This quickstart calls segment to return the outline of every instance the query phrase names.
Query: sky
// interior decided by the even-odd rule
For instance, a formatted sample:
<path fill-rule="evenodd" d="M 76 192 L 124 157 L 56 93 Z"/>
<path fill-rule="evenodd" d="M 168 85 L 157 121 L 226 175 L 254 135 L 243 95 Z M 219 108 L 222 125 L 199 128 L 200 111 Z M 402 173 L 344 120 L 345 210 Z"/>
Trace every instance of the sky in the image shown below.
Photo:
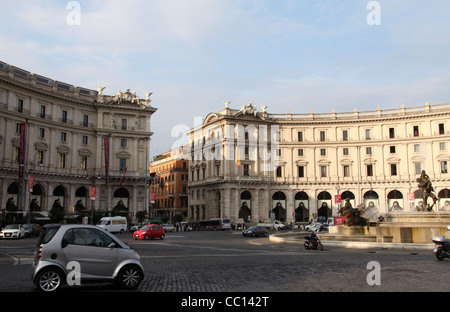
<path fill-rule="evenodd" d="M 428 102 L 433 105 L 450 102 L 450 1 L 445 0 L 216 0 L 96 0 L 64 1 L 60 0 L 0 0 L 0 61 L 52 79 L 95 90 L 95 86 L 105 86 L 104 94 L 111 95 L 128 88 L 142 98 L 145 92 L 152 92 L 152 105 L 158 109 L 151 119 L 152 136 L 150 150 L 152 156 L 169 151 L 179 139 L 179 134 L 172 134 L 172 129 L 193 128 L 196 118 L 205 118 L 209 113 L 221 111 L 224 107 L 223 101 L 231 101 L 230 107 L 237 109 L 251 102 L 261 111 L 260 106 L 267 106 L 267 113 L 282 114 L 290 111 L 294 114 L 319 113 L 365 111 L 421 106 Z"/>

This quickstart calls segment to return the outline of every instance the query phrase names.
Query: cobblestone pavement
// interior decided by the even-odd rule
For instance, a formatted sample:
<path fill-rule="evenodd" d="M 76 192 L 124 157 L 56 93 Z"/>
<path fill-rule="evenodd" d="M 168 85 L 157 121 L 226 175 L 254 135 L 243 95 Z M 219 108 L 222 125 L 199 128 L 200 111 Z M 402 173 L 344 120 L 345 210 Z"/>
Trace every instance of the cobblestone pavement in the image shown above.
<path fill-rule="evenodd" d="M 167 233 L 166 240 L 132 241 L 130 233 L 118 235 L 120 239 L 133 247 L 141 256 L 141 261 L 145 269 L 145 278 L 136 292 L 187 292 L 191 293 L 208 292 L 257 293 L 290 292 L 340 292 L 344 291 L 373 292 L 411 292 L 450 291 L 450 260 L 437 261 L 431 251 L 407 251 L 374 249 L 356 250 L 324 246 L 324 251 L 305 251 L 301 245 L 273 243 L 267 238 L 244 238 L 238 232 L 205 232 Z M 36 290 L 30 279 L 31 274 L 30 267 L 35 239 L 26 239 L 18 241 L 0 241 L 0 291 L 21 292 L 35 292 Z M 67 287 L 63 292 L 89 291 L 111 292 L 120 291 L 111 285 L 83 285 L 74 289 Z M 374 268 L 366 266 L 373 261 L 379 264 L 379 285 L 368 285 L 368 276 L 373 278 Z"/>

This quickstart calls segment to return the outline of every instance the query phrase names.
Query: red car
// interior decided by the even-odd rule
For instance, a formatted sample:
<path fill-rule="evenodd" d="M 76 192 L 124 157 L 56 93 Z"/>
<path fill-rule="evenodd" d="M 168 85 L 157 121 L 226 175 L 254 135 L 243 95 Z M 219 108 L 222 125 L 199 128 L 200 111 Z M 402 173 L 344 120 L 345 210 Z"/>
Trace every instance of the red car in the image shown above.
<path fill-rule="evenodd" d="M 152 239 L 158 237 L 163 240 L 165 236 L 165 231 L 161 225 L 151 224 L 152 225 L 147 225 L 143 226 L 140 230 L 135 231 L 133 234 L 134 239 Z"/>

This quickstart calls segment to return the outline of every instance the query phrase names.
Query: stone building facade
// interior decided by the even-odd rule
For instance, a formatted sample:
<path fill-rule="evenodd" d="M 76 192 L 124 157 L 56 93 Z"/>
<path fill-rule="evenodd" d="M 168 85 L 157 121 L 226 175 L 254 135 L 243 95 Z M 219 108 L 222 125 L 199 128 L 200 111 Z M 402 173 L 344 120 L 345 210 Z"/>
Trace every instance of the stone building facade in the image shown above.
<path fill-rule="evenodd" d="M 146 195 L 147 147 L 152 134 L 150 124 L 151 115 L 158 109 L 151 106 L 149 92 L 146 99 L 141 99 L 128 89 L 111 96 L 103 94 L 104 87 L 95 90 L 78 87 L 58 81 L 0 62 L 0 202 L 3 210 L 8 206 L 25 212 L 32 211 L 48 211 L 58 199 L 66 214 L 76 214 L 80 211 L 92 209 L 112 211 L 116 206 L 124 214 L 131 216 L 137 211 L 146 209 L 145 201 Z M 22 182 L 18 177 L 21 148 L 21 124 L 25 125 L 25 134 L 24 173 Z M 95 187 L 96 193 L 95 200 L 90 197 L 91 187 Z M 110 154 L 105 154 L 105 141 L 108 148 Z"/>
<path fill-rule="evenodd" d="M 311 111 L 307 114 L 268 114 L 265 107 L 260 111 L 250 103 L 239 109 L 230 109 L 229 102 L 225 102 L 225 110 L 209 114 L 201 125 L 187 132 L 190 141 L 189 218 L 194 221 L 217 216 L 229 217 L 235 222 L 267 220 L 271 216 L 284 221 L 304 222 L 319 218 L 335 216 L 340 206 L 338 202 L 340 196 L 343 205 L 348 198 L 353 207 L 362 206 L 373 211 L 373 218 L 392 211 L 406 212 L 423 210 L 422 192 L 417 185 L 416 180 L 424 169 L 433 183 L 435 192 L 439 199 L 434 211 L 450 211 L 450 175 L 448 166 L 450 162 L 449 146 L 450 142 L 450 104 L 431 105 L 427 103 L 422 107 L 394 109 L 344 113 L 315 114 Z"/>

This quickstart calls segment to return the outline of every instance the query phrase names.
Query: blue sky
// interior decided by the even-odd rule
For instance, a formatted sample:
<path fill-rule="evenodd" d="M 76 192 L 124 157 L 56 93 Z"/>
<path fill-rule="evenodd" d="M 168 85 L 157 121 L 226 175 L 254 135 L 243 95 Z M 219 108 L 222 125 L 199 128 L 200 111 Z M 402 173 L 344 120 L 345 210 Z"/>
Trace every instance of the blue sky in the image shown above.
<path fill-rule="evenodd" d="M 223 100 L 231 101 L 232 109 L 252 102 L 258 107 L 264 105 L 269 113 L 307 113 L 311 110 L 315 113 L 344 112 L 384 109 L 422 106 L 426 102 L 437 104 L 449 102 L 450 68 L 450 0 L 379 0 L 381 25 L 369 25 L 366 18 L 373 10 L 367 8 L 368 0 L 133 0 L 126 1 L 110 0 L 76 1 L 80 6 L 80 25 L 70 25 L 66 17 L 75 11 L 67 7 L 70 1 L 53 0 L 13 1 L 0 0 L 0 60 L 35 73 L 79 86 L 93 89 L 97 86 L 107 86 L 103 93 L 111 95 L 128 87 L 143 99 L 145 90 L 153 92 L 152 104 L 159 109 L 152 118 L 151 155 L 166 152 L 178 138 L 171 138 L 171 130 L 177 125 L 193 126 L 195 117 L 204 117 L 211 112 L 223 110 Z"/>

